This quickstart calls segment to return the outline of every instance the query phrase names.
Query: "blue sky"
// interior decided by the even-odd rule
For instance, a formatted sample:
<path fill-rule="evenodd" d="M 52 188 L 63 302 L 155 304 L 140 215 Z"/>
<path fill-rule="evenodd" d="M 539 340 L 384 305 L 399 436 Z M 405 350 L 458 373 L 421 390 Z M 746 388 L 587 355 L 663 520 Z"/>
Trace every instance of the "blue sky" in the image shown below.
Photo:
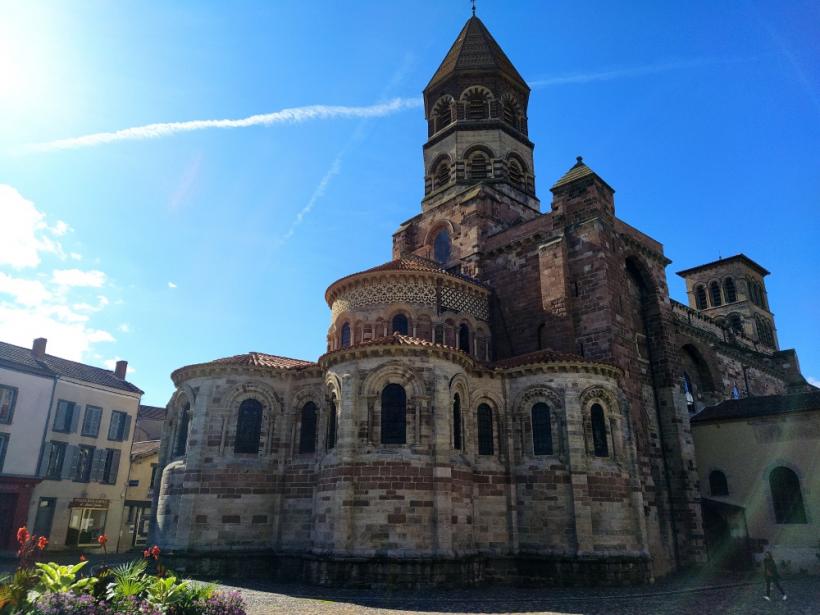
<path fill-rule="evenodd" d="M 418 210 L 423 187 L 421 147 L 427 133 L 419 96 L 470 13 L 468 0 L 416 2 L 261 2 L 257 3 L 5 2 L 0 10 L 0 339 L 28 346 L 36 335 L 49 337 L 49 352 L 100 365 L 125 357 L 145 402 L 164 406 L 172 391 L 169 373 L 179 366 L 252 350 L 313 360 L 324 351 L 329 315 L 322 293 L 335 278 L 390 260 L 391 233 Z M 478 0 L 478 13 L 533 89 L 529 109 L 530 138 L 536 143 L 536 187 L 547 211 L 550 185 L 581 155 L 616 191 L 616 215 L 662 242 L 673 263 L 667 270 L 672 296 L 684 301 L 683 284 L 674 271 L 742 251 L 773 272 L 766 282 L 782 348 L 797 347 L 805 375 L 820 379 L 818 236 L 820 229 L 820 61 L 816 43 L 820 5 L 810 1 L 713 3 L 510 2 Z M 133 132 L 129 138 L 52 142 L 160 123 L 234 119 L 295 109 L 242 127 L 162 127 Z"/>

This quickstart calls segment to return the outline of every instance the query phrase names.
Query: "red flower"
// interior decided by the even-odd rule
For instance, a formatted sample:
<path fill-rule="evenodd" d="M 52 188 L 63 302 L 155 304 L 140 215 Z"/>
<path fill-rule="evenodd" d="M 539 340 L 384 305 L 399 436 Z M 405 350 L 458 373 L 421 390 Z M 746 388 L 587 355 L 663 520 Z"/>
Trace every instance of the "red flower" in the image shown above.
<path fill-rule="evenodd" d="M 98 538 L 97 541 L 101 546 L 103 546 L 107 543 L 108 539 L 108 537 L 104 534 L 100 534 Z"/>
<path fill-rule="evenodd" d="M 87 561 L 86 560 L 87 558 L 82 554 L 81 553 L 79 560 L 81 562 Z"/>
<path fill-rule="evenodd" d="M 17 539 L 18 543 L 22 545 L 29 540 L 30 536 L 28 531 L 24 525 L 18 529 L 17 535 Z"/>
<path fill-rule="evenodd" d="M 150 551 L 155 560 L 158 560 L 160 552 L 160 548 L 156 545 L 154 545 L 151 549 Z"/>
<path fill-rule="evenodd" d="M 48 540 L 45 536 L 41 536 L 38 541 L 37 543 L 37 547 L 41 550 L 43 550 L 47 545 L 48 544 Z"/>
<path fill-rule="evenodd" d="M 151 554 L 149 550 L 144 550 L 143 554 L 144 556 L 144 558 L 148 558 L 152 555 Z"/>

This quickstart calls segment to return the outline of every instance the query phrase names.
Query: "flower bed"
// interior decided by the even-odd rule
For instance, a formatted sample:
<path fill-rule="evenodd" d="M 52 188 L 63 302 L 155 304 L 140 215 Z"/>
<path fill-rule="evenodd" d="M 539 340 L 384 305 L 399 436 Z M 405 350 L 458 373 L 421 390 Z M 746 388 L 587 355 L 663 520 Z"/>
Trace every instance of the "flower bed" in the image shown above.
<path fill-rule="evenodd" d="M 39 615 L 245 615 L 245 604 L 239 593 L 216 591 L 215 586 L 180 579 L 160 563 L 160 548 L 155 546 L 143 552 L 143 559 L 110 568 L 102 567 L 92 573 L 85 569 L 88 563 L 81 554 L 79 563 L 72 565 L 39 562 L 48 544 L 47 538 L 33 536 L 23 527 L 18 532 L 18 567 L 14 575 L 0 579 L 0 615 L 29 613 Z M 97 540 L 105 552 L 107 538 L 102 534 Z"/>

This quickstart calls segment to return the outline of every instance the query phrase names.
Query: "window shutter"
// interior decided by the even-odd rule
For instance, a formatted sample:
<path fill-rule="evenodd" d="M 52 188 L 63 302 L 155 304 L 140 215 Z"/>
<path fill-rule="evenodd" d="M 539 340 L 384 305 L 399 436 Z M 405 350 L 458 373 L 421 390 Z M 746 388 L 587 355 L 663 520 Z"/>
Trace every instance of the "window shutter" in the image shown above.
<path fill-rule="evenodd" d="M 112 449 L 112 458 L 110 471 L 109 476 L 109 484 L 115 484 L 117 481 L 118 468 L 119 468 L 121 452 L 119 449 Z"/>
<path fill-rule="evenodd" d="M 117 427 L 119 416 L 116 411 L 112 411 L 110 416 L 108 433 L 107 438 L 109 440 L 116 440 L 116 435 Z"/>
<path fill-rule="evenodd" d="M 47 471 L 51 453 L 52 445 L 50 442 L 46 442 L 43 450 L 43 454 L 38 471 L 38 477 L 44 477 Z"/>
<path fill-rule="evenodd" d="M 129 437 L 130 433 L 131 415 L 123 414 L 122 418 L 124 422 L 124 426 L 122 429 L 122 436 L 121 441 L 127 441 Z"/>
<path fill-rule="evenodd" d="M 79 448 L 76 446 L 70 445 L 72 446 L 66 446 L 65 454 L 62 468 L 61 479 L 66 480 L 71 479 L 76 476 L 79 459 Z"/>
<path fill-rule="evenodd" d="M 99 447 L 94 453 L 90 481 L 93 482 L 102 482 L 106 458 L 107 456 L 107 450 Z"/>
<path fill-rule="evenodd" d="M 71 414 L 70 425 L 68 432 L 72 433 L 76 432 L 78 426 L 80 411 L 79 413 L 79 408 L 76 403 L 71 403 L 69 406 Z"/>

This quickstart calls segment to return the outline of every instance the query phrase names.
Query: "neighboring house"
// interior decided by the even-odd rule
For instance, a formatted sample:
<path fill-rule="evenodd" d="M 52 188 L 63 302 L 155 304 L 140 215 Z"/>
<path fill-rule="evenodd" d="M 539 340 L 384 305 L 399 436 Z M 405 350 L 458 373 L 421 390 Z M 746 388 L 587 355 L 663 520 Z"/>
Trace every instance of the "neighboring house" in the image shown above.
<path fill-rule="evenodd" d="M 56 381 L 56 375 L 34 356 L 39 344 L 35 341 L 35 350 L 0 343 L 0 551 L 16 549 L 15 537 L 17 528 L 26 523 L 32 491 L 39 481 L 37 472 L 39 455 Z"/>
<path fill-rule="evenodd" d="M 704 529 L 711 557 L 737 556 L 739 552 L 760 557 L 765 550 L 771 550 L 777 562 L 786 562 L 785 569 L 820 573 L 820 447 L 820 390 L 805 393 L 746 398 L 726 401 L 703 410 L 691 419 L 704 509 Z"/>
<path fill-rule="evenodd" d="M 134 442 L 131 454 L 130 470 L 125 500 L 125 508 L 122 532 L 123 540 L 121 549 L 142 547 L 147 542 L 151 519 L 151 505 L 158 463 L 159 440 Z"/>
<path fill-rule="evenodd" d="M 151 504 L 158 461 L 159 444 L 166 412 L 166 408 L 140 405 L 135 427 L 134 442 L 131 453 L 131 463 L 125 502 L 122 532 L 123 548 L 139 548 L 146 544 L 151 520 Z"/>
<path fill-rule="evenodd" d="M 24 522 L 33 533 L 49 537 L 49 550 L 100 548 L 96 538 L 103 533 L 109 536 L 108 551 L 117 550 L 130 460 L 132 424 L 136 418 L 142 391 L 125 380 L 127 362 L 119 361 L 114 372 L 45 354 L 46 340 L 39 337 L 31 350 L 0 342 L 0 360 L 3 368 L 2 377 L 10 383 L 5 390 L 14 389 L 14 412 L 10 430 L 3 438 L 7 443 L 9 463 L 3 470 L 4 480 L 7 472 L 40 480 L 28 494 L 17 494 L 17 509 L 21 500 L 27 500 L 27 514 L 14 516 L 11 531 Z M 8 534 L 5 548 L 10 548 Z"/>

